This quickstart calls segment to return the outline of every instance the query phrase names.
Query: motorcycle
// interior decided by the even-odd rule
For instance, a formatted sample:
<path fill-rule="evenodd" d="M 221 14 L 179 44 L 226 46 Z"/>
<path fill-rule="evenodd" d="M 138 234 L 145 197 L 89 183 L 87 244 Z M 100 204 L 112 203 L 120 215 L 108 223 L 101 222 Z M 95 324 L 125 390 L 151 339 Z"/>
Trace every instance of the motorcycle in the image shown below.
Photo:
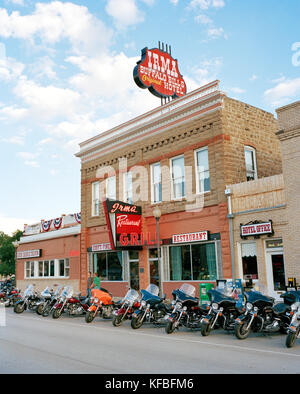
<path fill-rule="evenodd" d="M 172 305 L 172 312 L 167 315 L 166 318 L 168 321 L 165 330 L 168 334 L 172 333 L 181 325 L 191 329 L 200 327 L 203 315 L 208 313 L 208 306 L 200 306 L 199 299 L 194 296 L 196 291 L 195 287 L 189 284 L 183 284 L 180 288 L 172 291 L 173 298 Z"/>
<path fill-rule="evenodd" d="M 0 305 L 1 303 L 4 304 L 6 308 L 7 307 L 14 306 L 16 302 L 22 298 L 20 294 L 20 290 L 16 288 L 9 284 L 10 285 L 4 285 L 2 288 L 0 295 Z"/>
<path fill-rule="evenodd" d="M 209 311 L 207 315 L 201 319 L 201 332 L 202 336 L 208 336 L 213 329 L 221 327 L 225 330 L 234 330 L 235 319 L 243 312 L 243 308 L 237 305 L 239 298 L 236 290 L 229 287 L 225 285 L 224 287 L 217 287 L 208 291 L 209 301 Z"/>
<path fill-rule="evenodd" d="M 113 312 L 114 316 L 113 319 L 112 324 L 116 327 L 120 326 L 123 320 L 127 319 L 131 319 L 134 312 L 134 311 L 140 307 L 140 297 L 139 293 L 135 290 L 133 289 L 129 289 L 122 301 L 121 302 L 120 308 L 119 308 Z"/>
<path fill-rule="evenodd" d="M 115 305 L 112 299 L 112 294 L 104 289 L 91 289 L 92 296 L 90 299 L 91 304 L 87 311 L 85 317 L 85 321 L 90 324 L 98 314 L 104 318 L 104 319 L 108 319 L 112 317 L 112 315 Z"/>
<path fill-rule="evenodd" d="M 54 307 L 56 304 L 59 298 L 61 293 L 63 290 L 63 286 L 58 286 L 56 290 L 53 293 L 53 290 L 50 291 L 51 295 L 51 297 L 46 299 L 43 304 L 43 309 L 42 307 L 41 315 L 44 317 L 49 316 L 53 311 Z"/>
<path fill-rule="evenodd" d="M 159 287 L 151 283 L 146 290 L 141 290 L 142 299 L 141 300 L 141 307 L 132 314 L 131 325 L 132 329 L 137 329 L 141 327 L 145 321 L 150 322 L 156 324 L 166 323 L 165 317 L 169 310 L 167 306 L 163 302 L 165 298 L 165 294 L 162 299 L 158 296 L 159 292 Z"/>
<path fill-rule="evenodd" d="M 61 294 L 53 308 L 52 317 L 55 319 L 59 318 L 64 311 L 70 315 L 68 316 L 75 315 L 81 315 L 86 313 L 89 307 L 89 297 L 80 297 L 80 295 L 77 297 L 73 296 L 73 288 L 67 285 L 63 290 Z"/>
<path fill-rule="evenodd" d="M 16 302 L 14 308 L 14 312 L 20 314 L 18 313 L 23 313 L 25 309 L 34 310 L 35 310 L 41 298 L 38 292 L 34 291 L 34 286 L 35 285 L 31 284 L 26 287 L 26 288 L 24 292 L 23 297 L 17 301 Z"/>
<path fill-rule="evenodd" d="M 42 315 L 43 313 L 44 308 L 46 304 L 51 298 L 53 294 L 53 290 L 52 289 L 50 290 L 48 286 L 43 290 L 43 291 L 41 294 L 41 299 L 37 304 L 36 312 L 38 315 Z"/>
<path fill-rule="evenodd" d="M 235 328 L 235 334 L 238 339 L 246 339 L 249 335 L 250 331 L 257 332 L 266 332 L 271 333 L 280 332 L 286 334 L 290 324 L 291 318 L 291 305 L 295 303 L 296 298 L 298 297 L 299 293 L 295 291 L 288 291 L 281 295 L 284 301 L 280 303 L 274 304 L 274 298 L 268 296 L 259 291 L 254 290 L 245 293 L 246 300 L 245 313 L 236 319 Z"/>
<path fill-rule="evenodd" d="M 292 305 L 291 306 L 291 313 L 290 311 L 291 319 L 290 324 L 288 328 L 288 331 L 286 341 L 286 347 L 290 348 L 294 346 L 297 338 L 300 338 L 300 297 L 298 297 L 297 301 Z"/>

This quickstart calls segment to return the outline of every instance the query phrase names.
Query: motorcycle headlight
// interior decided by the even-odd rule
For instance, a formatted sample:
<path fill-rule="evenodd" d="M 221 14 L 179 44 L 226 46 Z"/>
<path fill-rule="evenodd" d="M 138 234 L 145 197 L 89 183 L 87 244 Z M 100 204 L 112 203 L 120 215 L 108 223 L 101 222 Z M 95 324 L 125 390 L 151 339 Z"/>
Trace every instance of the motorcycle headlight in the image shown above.
<path fill-rule="evenodd" d="M 99 301 L 98 297 L 97 299 L 96 297 L 94 300 L 95 303 L 98 303 Z"/>
<path fill-rule="evenodd" d="M 144 301 L 141 301 L 141 306 L 144 307 L 146 306 L 146 301 L 142 300 Z"/>
<path fill-rule="evenodd" d="M 213 303 L 212 306 L 213 309 L 216 310 L 218 309 L 218 304 L 217 303 Z"/>
<path fill-rule="evenodd" d="M 182 303 L 178 302 L 176 304 L 176 309 L 182 309 Z"/>
<path fill-rule="evenodd" d="M 246 307 L 247 311 L 248 311 L 252 310 L 253 306 L 252 304 L 248 302 L 247 304 L 246 302 Z"/>

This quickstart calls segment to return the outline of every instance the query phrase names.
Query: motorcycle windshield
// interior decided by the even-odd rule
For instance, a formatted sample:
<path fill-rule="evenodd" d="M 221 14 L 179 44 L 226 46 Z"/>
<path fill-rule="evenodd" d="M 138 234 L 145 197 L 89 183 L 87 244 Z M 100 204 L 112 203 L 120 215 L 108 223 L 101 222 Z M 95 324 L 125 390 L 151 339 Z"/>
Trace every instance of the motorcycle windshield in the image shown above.
<path fill-rule="evenodd" d="M 214 289 L 209 290 L 208 293 L 209 297 L 212 302 L 219 303 L 222 301 L 227 300 L 234 300 L 234 293 L 232 288 L 225 286 L 221 287 L 217 287 Z"/>
<path fill-rule="evenodd" d="M 65 286 L 63 290 L 61 296 L 67 298 L 71 298 L 73 294 L 73 288 L 69 286 Z"/>
<path fill-rule="evenodd" d="M 50 293 L 50 291 L 49 287 L 46 287 L 41 294 L 44 298 L 45 297 L 52 295 Z"/>
<path fill-rule="evenodd" d="M 57 296 L 62 293 L 63 289 L 63 287 L 62 286 L 58 286 L 55 291 L 54 295 Z"/>
<path fill-rule="evenodd" d="M 151 295 L 158 296 L 159 294 L 159 287 L 154 284 L 150 284 L 146 289 L 147 292 L 153 294 Z"/>
<path fill-rule="evenodd" d="M 251 290 L 250 292 L 246 292 L 245 294 L 247 301 L 253 304 L 256 302 L 262 301 L 268 303 L 273 303 L 274 299 L 273 298 L 263 294 L 262 293 L 255 290 Z"/>
<path fill-rule="evenodd" d="M 139 298 L 139 294 L 136 290 L 132 289 L 130 289 L 126 294 L 124 298 L 124 299 L 130 301 L 128 302 L 133 302 L 137 300 Z"/>
<path fill-rule="evenodd" d="M 33 288 L 34 288 L 32 284 L 31 284 L 27 286 L 24 292 L 24 297 L 27 296 L 32 295 L 33 293 Z"/>
<path fill-rule="evenodd" d="M 182 286 L 178 289 L 182 292 L 189 297 L 195 298 L 195 295 L 196 291 L 195 287 L 189 284 L 188 284 L 184 283 L 186 284 L 180 285 Z"/>

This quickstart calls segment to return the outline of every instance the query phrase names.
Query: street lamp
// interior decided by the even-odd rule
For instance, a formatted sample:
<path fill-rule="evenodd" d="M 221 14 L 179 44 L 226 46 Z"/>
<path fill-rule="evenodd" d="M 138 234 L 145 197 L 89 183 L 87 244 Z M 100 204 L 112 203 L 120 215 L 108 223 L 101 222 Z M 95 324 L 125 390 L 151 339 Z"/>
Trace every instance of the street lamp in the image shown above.
<path fill-rule="evenodd" d="M 158 267 L 159 285 L 160 296 L 161 294 L 162 296 L 162 271 L 160 255 L 160 245 L 159 226 L 159 220 L 161 216 L 161 211 L 157 205 L 153 210 L 153 214 L 155 218 L 156 222 L 157 243 L 157 249 Z"/>

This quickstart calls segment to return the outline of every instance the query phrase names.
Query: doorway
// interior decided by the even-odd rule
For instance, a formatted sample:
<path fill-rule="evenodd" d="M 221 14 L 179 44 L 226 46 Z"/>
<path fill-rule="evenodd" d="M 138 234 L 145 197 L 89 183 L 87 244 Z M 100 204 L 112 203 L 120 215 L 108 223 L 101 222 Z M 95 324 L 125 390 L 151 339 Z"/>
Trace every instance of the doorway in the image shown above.
<path fill-rule="evenodd" d="M 279 300 L 281 293 L 285 291 L 286 287 L 285 271 L 284 262 L 284 254 L 282 248 L 277 248 L 272 250 L 268 249 L 266 253 L 267 275 L 268 291 L 269 295 Z"/>
<path fill-rule="evenodd" d="M 139 289 L 139 255 L 138 251 L 132 250 L 128 252 L 129 274 L 129 286 L 130 288 L 138 291 Z"/>

